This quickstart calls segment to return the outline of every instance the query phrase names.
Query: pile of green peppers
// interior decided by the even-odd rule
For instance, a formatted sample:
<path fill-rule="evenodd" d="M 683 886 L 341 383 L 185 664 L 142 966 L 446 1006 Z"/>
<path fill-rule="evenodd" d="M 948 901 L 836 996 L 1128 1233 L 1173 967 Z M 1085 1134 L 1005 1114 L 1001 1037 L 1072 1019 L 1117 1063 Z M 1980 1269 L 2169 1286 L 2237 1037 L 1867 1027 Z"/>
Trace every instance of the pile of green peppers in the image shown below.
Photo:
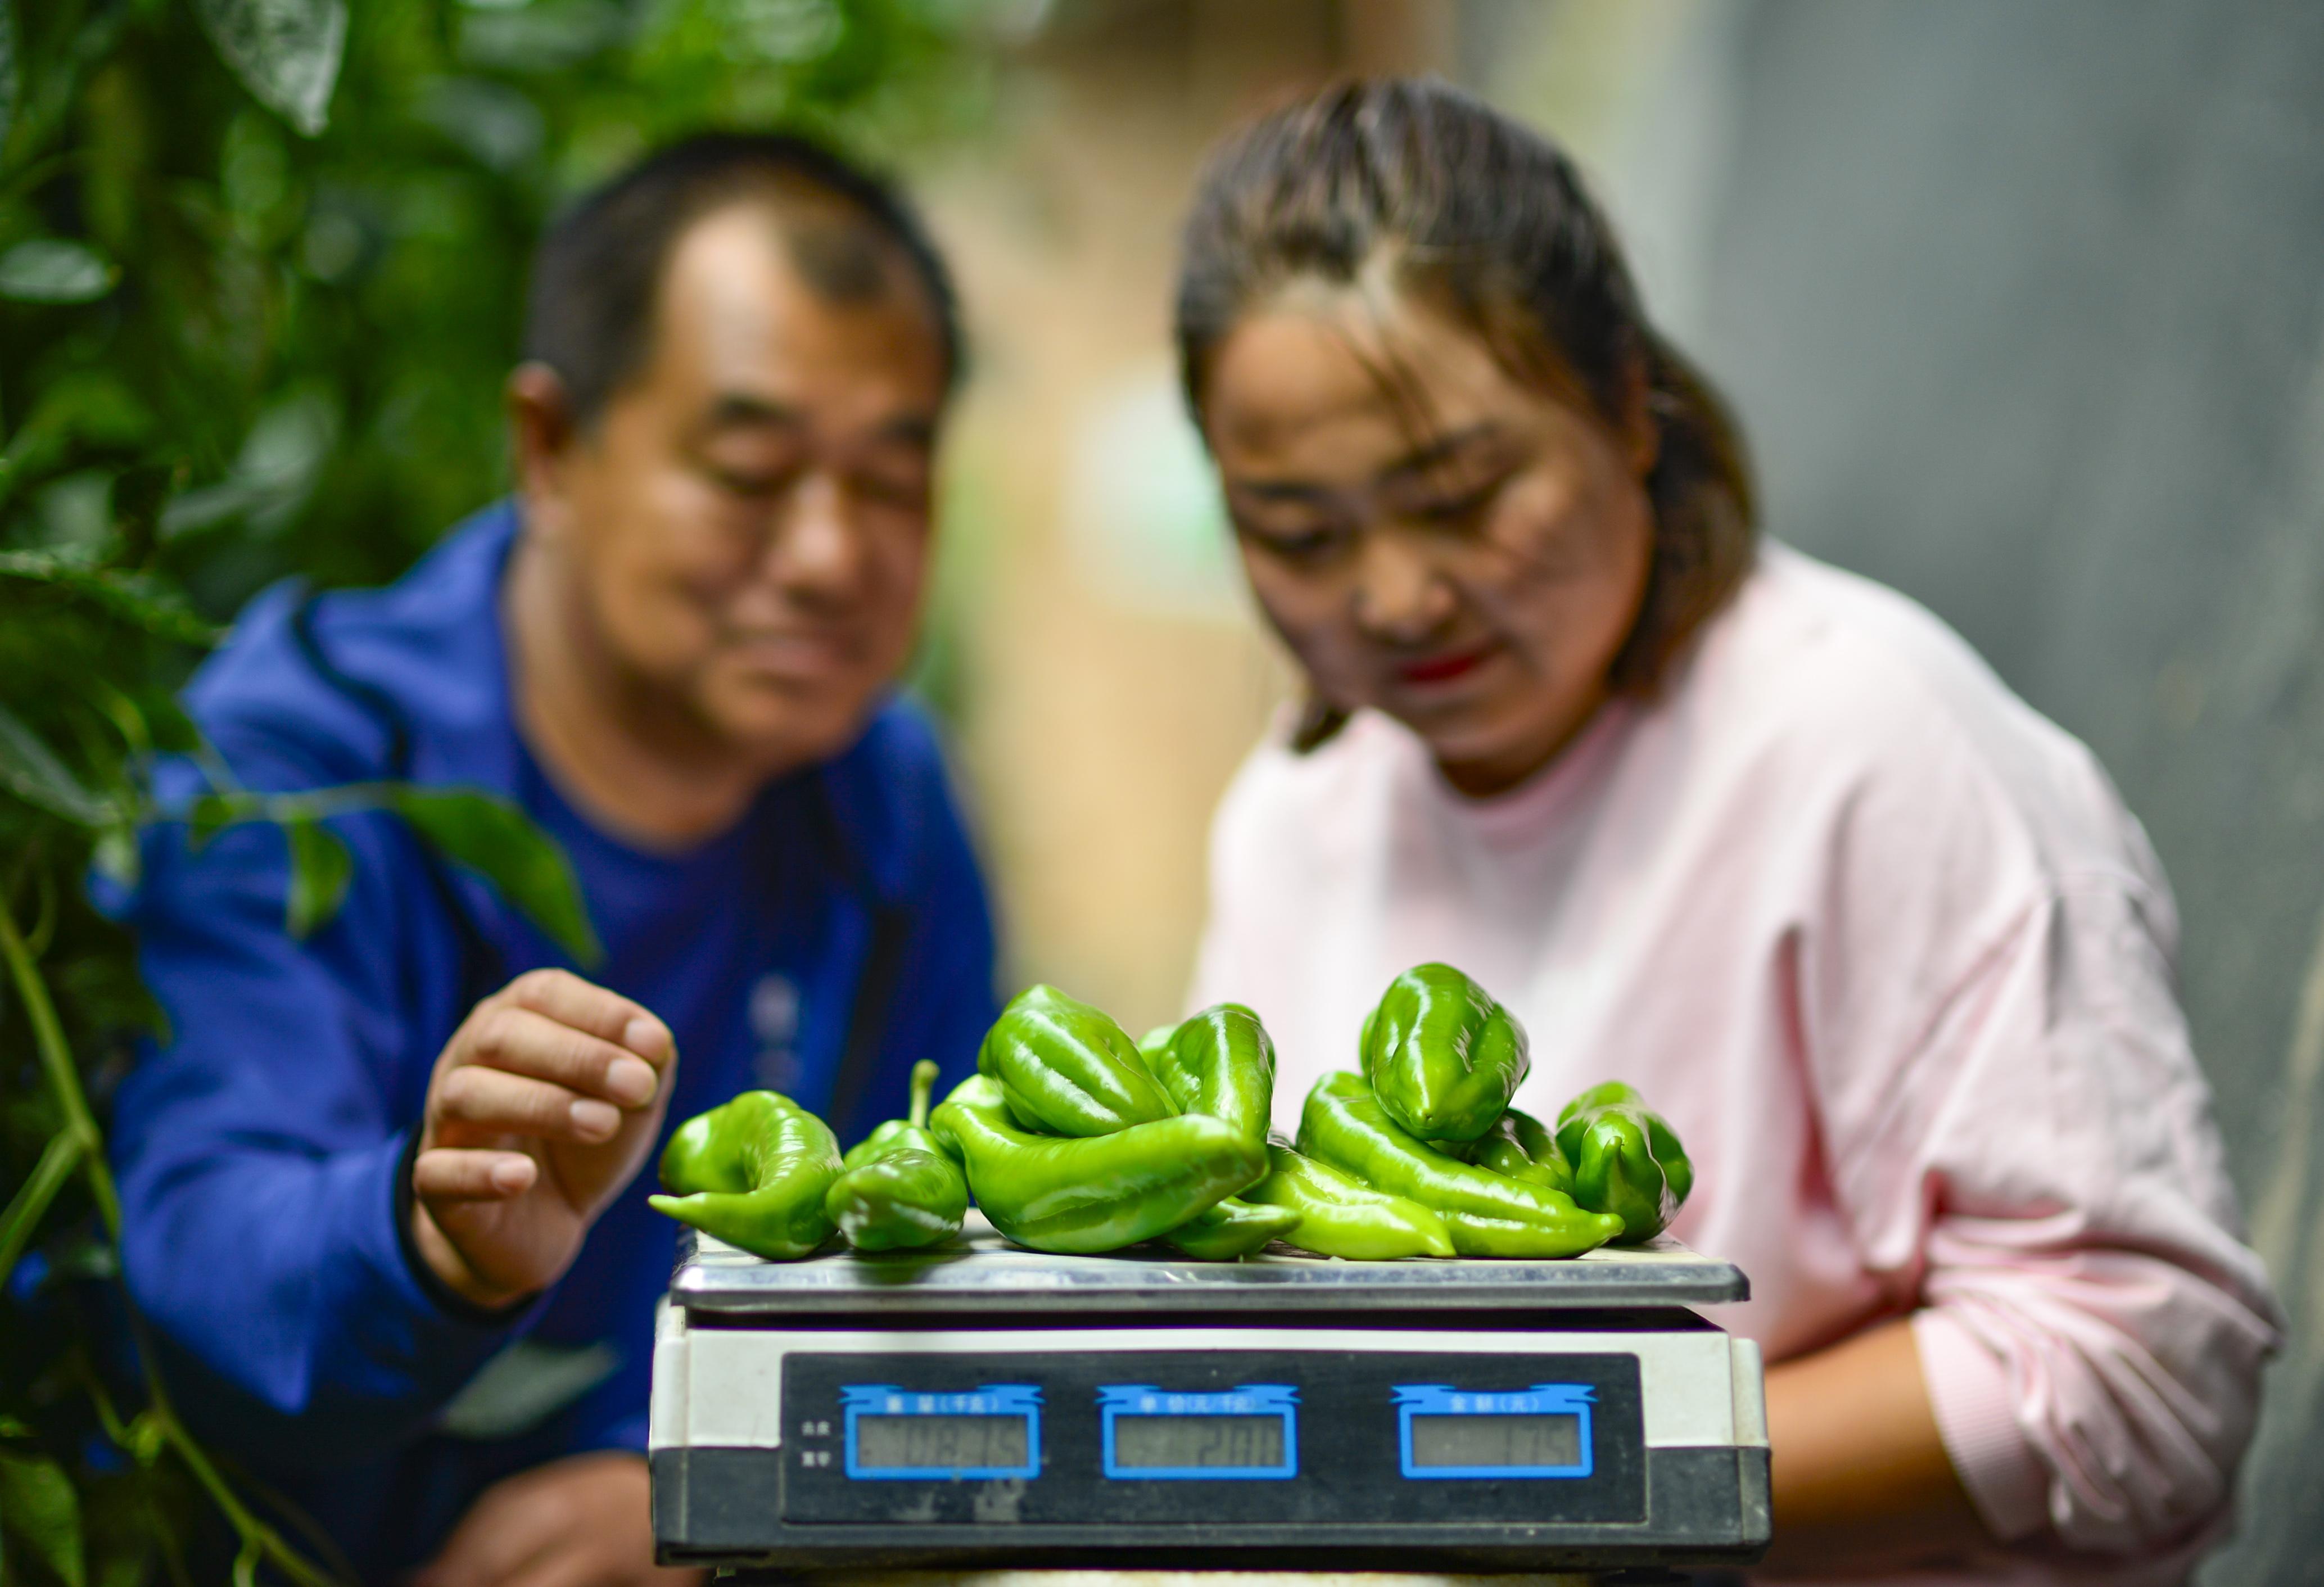
<path fill-rule="evenodd" d="M 976 1074 L 930 1111 L 936 1064 L 915 1066 L 908 1117 L 884 1123 L 844 1157 L 827 1126 L 777 1093 L 750 1092 L 682 1125 L 662 1158 L 659 1210 L 771 1260 L 803 1257 L 841 1233 L 856 1250 L 877 1252 L 936 1246 L 956 1236 L 972 1197 L 1000 1233 L 1033 1250 L 1086 1255 L 1157 1240 L 1196 1259 L 1238 1259 L 1274 1242 L 1349 1260 L 1422 1257 L 1563 1257 L 1660 1233 L 1692 1187 L 1692 1168 L 1670 1126 L 1618 1081 L 1590 1088 L 1561 1112 L 1554 1130 L 1509 1103 L 1530 1063 L 1525 1031 L 1511 1014 L 1458 969 L 1426 964 L 1398 976 L 1362 1025 L 1360 1071 L 1327 1075 L 1306 1098 L 1296 1142 L 1268 1133 L 1276 1063 L 1271 1039 L 1251 1009 L 1224 1002 L 1135 1041 L 1105 1012 L 1042 984 L 1012 1001 L 982 1040 Z"/>
<path fill-rule="evenodd" d="M 1274 1051 L 1255 1015 L 1232 1004 L 1209 1010 L 1140 1047 L 1104 1011 L 1038 984 L 1009 1004 L 979 1048 L 979 1075 L 959 1087 L 932 1118 L 932 1126 L 963 1160 L 976 1203 L 1001 1233 L 1034 1250 L 1096 1253 L 1155 1238 L 1204 1259 L 1232 1259 L 1259 1249 L 1297 1224 L 1297 1213 L 1234 1198 L 1267 1174 L 1266 1121 L 1272 1093 Z"/>
<path fill-rule="evenodd" d="M 1327 1075 L 1305 1099 L 1296 1145 L 1300 1151 L 1380 1191 L 1421 1204 L 1440 1216 L 1456 1253 L 1474 1257 L 1568 1257 L 1611 1242 L 1639 1242 L 1661 1233 L 1692 1187 L 1692 1167 L 1670 1126 L 1628 1085 L 1615 1081 L 1590 1088 L 1562 1111 L 1554 1131 L 1509 1102 L 1531 1065 L 1526 1036 L 1515 1017 L 1466 974 L 1449 965 L 1429 963 L 1398 975 L 1364 1022 L 1359 1042 L 1360 1072 Z"/>

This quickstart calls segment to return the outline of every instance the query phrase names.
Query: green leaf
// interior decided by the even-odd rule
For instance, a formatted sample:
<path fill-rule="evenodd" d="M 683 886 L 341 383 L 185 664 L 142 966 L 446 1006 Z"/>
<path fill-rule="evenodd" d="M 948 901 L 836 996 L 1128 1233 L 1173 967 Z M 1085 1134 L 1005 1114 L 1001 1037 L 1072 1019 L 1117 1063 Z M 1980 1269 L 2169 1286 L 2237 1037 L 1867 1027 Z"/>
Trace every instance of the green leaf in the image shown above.
<path fill-rule="evenodd" d="M 85 1587 L 86 1575 L 78 1499 L 69 1479 L 60 1465 L 51 1459 L 0 1453 L 0 1529 L 19 1541 L 69 1587 Z"/>
<path fill-rule="evenodd" d="M 92 864 L 100 874 L 124 889 L 135 889 L 142 872 L 141 854 L 135 829 L 126 822 L 107 826 L 100 833 L 92 853 Z"/>
<path fill-rule="evenodd" d="M 511 905 L 521 911 L 581 965 L 593 965 L 603 955 L 565 852 L 510 801 L 480 790 L 399 788 L 391 795 L 393 807 L 432 844 L 447 856 L 490 879 Z"/>
<path fill-rule="evenodd" d="M 106 257 L 83 244 L 59 238 L 36 238 L 21 243 L 0 254 L 0 296 L 22 301 L 56 304 L 86 302 L 101 297 L 112 289 L 119 272 Z"/>
<path fill-rule="evenodd" d="M 303 940 L 329 922 L 342 904 L 351 878 L 352 859 L 343 841 L 312 819 L 297 819 L 285 826 L 292 862 L 285 921 L 292 937 Z"/>
<path fill-rule="evenodd" d="M 5 150 L 19 89 L 19 75 L 15 33 L 12 8 L 6 0 L 0 0 L 0 152 Z"/>
<path fill-rule="evenodd" d="M 36 807 L 87 828 L 103 826 L 115 815 L 109 805 L 88 790 L 41 738 L 4 706 L 0 706 L 0 787 Z"/>
<path fill-rule="evenodd" d="M 198 853 L 219 832 L 247 816 L 247 800 L 222 795 L 203 795 L 195 799 L 187 812 L 188 847 Z"/>
<path fill-rule="evenodd" d="M 219 54 L 253 96 L 284 116 L 298 131 L 311 137 L 322 132 L 345 48 L 347 23 L 346 0 L 194 0 L 194 8 Z"/>
<path fill-rule="evenodd" d="M 111 505 L 115 529 L 122 544 L 117 560 L 133 567 L 150 560 L 158 540 L 160 519 L 169 497 L 178 483 L 181 470 L 176 463 L 152 462 L 132 466 L 115 478 L 111 489 Z"/>
<path fill-rule="evenodd" d="M 180 596 L 148 574 L 92 567 L 87 560 L 60 553 L 43 551 L 0 551 L 0 579 L 42 584 L 66 591 L 163 640 L 204 647 L 216 643 L 221 633 L 190 610 Z"/>

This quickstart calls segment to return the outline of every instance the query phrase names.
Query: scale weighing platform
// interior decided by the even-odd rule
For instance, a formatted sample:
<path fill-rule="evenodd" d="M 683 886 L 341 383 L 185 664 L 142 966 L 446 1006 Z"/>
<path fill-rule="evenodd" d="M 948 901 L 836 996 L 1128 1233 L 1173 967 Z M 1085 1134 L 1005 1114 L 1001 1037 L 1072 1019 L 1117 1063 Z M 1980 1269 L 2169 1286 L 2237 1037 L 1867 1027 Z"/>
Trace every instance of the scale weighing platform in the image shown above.
<path fill-rule="evenodd" d="M 1769 1540 L 1768 1462 L 1759 1352 L 1691 1309 L 1748 1297 L 1743 1273 L 1666 1241 L 1561 1261 L 1449 1259 L 1351 1263 L 1271 1250 L 1238 1263 L 1194 1262 L 1157 1245 L 1096 1258 L 1046 1255 L 1010 1245 L 973 1212 L 960 1241 L 935 1251 L 766 1262 L 703 1237 L 684 1251 L 657 1325 L 650 1447 L 654 1522 L 661 1561 L 777 1570 L 1063 1568 L 1526 1572 L 1717 1569 L 1755 1562 Z"/>

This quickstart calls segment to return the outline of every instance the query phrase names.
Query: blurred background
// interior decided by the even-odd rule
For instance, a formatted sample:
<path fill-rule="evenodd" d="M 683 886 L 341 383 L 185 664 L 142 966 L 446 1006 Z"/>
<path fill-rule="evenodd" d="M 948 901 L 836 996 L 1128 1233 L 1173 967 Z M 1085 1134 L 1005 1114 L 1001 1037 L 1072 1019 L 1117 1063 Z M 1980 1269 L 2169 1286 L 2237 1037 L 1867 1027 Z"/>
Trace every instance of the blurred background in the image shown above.
<path fill-rule="evenodd" d="M 1774 534 L 1915 595 L 1961 631 L 2031 702 L 2093 745 L 2150 829 L 2183 908 L 2183 986 L 2239 1186 L 2293 1318 L 2233 1547 L 2206 1568 L 2210 1583 L 2324 1581 L 2324 6 L 2280 0 L 9 0 L 0 7 L 0 568 L 104 569 L 108 600 L 167 596 L 218 623 L 268 580 L 382 581 L 506 485 L 497 388 L 515 347 L 526 247 L 550 206 L 652 142 L 708 123 L 815 126 L 908 175 L 962 279 L 973 373 L 948 447 L 941 575 L 914 685 L 945 719 L 1003 907 L 1010 983 L 1051 979 L 1139 1028 L 1177 1013 L 1204 905 L 1204 835 L 1212 806 L 1288 686 L 1237 584 L 1212 483 L 1177 399 L 1166 333 L 1176 225 L 1205 147 L 1231 121 L 1296 88 L 1349 71 L 1439 72 L 1568 140 L 1628 236 L 1650 309 L 1726 387 L 1756 445 Z M 0 605 L 0 699 L 29 715 L 62 650 Z M 134 1009 L 115 946 L 90 937 L 72 1020 L 100 1035 Z M 23 1096 L 7 1102 L 7 1186 L 18 1183 L 52 1121 Z M 184 648 L 102 653 L 148 684 L 182 675 Z"/>

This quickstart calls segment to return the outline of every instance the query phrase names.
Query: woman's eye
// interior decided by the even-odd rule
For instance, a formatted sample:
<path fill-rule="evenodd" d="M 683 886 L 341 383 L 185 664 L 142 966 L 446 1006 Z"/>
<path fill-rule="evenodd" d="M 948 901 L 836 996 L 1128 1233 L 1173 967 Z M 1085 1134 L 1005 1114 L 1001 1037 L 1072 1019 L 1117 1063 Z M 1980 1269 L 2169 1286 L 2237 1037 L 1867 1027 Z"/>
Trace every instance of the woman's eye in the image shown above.
<path fill-rule="evenodd" d="M 1252 533 L 1250 537 L 1269 554 L 1286 561 L 1308 562 L 1323 559 L 1337 549 L 1343 538 L 1336 530 L 1325 528 L 1293 531 L 1271 531 Z"/>
<path fill-rule="evenodd" d="M 1491 503 L 1500 486 L 1497 483 L 1461 494 L 1438 497 L 1419 503 L 1413 511 L 1415 519 L 1430 524 L 1452 527 L 1471 522 Z"/>

